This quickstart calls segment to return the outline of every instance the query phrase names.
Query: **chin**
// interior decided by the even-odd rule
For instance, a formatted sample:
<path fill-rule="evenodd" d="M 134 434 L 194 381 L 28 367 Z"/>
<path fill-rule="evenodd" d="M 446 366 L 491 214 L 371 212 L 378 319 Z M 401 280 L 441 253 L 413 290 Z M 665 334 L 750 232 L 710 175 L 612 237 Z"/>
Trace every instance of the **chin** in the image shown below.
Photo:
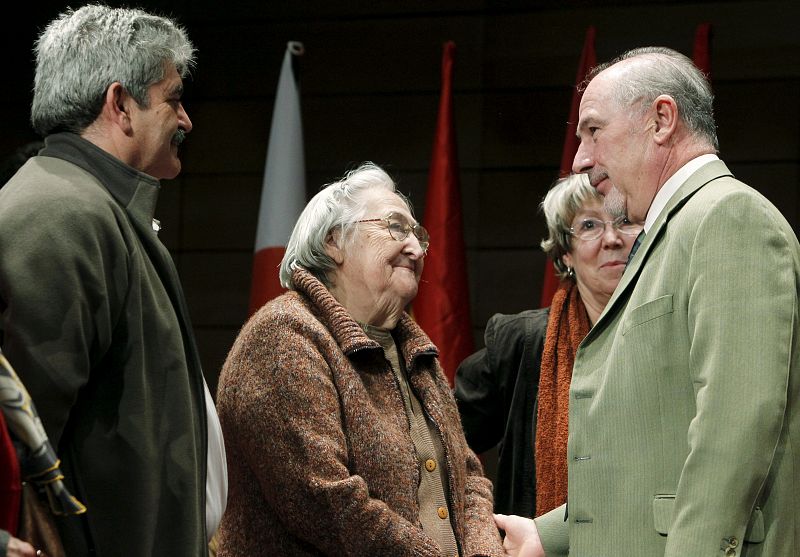
<path fill-rule="evenodd" d="M 181 164 L 179 161 L 175 164 L 172 164 L 167 168 L 152 174 L 156 178 L 160 180 L 169 180 L 173 179 L 177 177 L 181 170 Z"/>
<path fill-rule="evenodd" d="M 413 287 L 401 288 L 398 292 L 398 296 L 403 302 L 404 307 L 413 302 L 417 295 L 418 289 L 416 285 Z"/>

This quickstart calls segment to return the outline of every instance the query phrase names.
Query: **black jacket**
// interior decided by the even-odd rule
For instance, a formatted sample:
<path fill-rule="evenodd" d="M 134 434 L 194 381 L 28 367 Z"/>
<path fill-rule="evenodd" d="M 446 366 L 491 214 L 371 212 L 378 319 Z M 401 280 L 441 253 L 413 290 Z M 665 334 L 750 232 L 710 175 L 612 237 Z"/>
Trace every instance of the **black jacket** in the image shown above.
<path fill-rule="evenodd" d="M 525 311 L 515 315 L 496 314 L 488 321 L 485 333 L 485 347 L 464 360 L 457 370 L 455 393 L 467 441 L 475 453 L 481 453 L 499 444 L 499 457 L 497 475 L 494 488 L 494 512 L 533 517 L 535 510 L 535 475 L 534 446 L 540 365 L 549 312 L 549 308 Z"/>

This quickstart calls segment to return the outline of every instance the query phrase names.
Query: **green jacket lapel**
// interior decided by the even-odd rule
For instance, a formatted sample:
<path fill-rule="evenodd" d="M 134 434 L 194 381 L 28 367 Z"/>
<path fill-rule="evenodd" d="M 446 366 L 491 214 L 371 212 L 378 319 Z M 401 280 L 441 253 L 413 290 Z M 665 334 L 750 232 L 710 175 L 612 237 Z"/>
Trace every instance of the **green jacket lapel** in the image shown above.
<path fill-rule="evenodd" d="M 724 176 L 733 176 L 723 161 L 717 160 L 703 166 L 691 175 L 671 198 L 656 220 L 639 247 L 636 256 L 625 271 L 612 296 L 598 320 L 581 345 L 589 342 L 599 334 L 618 312 L 622 311 L 634 287 L 652 246 L 656 244 L 666 228 L 666 224 L 691 196 L 709 182 Z"/>

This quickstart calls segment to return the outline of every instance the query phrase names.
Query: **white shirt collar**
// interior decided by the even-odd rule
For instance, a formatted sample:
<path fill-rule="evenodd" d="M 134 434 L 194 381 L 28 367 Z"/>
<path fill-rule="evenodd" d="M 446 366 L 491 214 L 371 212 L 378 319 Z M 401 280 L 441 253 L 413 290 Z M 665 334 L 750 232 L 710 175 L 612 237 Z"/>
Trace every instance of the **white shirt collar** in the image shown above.
<path fill-rule="evenodd" d="M 652 202 L 647 214 L 644 225 L 644 230 L 647 234 L 654 223 L 671 198 L 683 184 L 693 173 L 706 164 L 715 160 L 719 160 L 716 154 L 705 154 L 691 160 L 685 164 L 670 177 L 656 194 Z"/>

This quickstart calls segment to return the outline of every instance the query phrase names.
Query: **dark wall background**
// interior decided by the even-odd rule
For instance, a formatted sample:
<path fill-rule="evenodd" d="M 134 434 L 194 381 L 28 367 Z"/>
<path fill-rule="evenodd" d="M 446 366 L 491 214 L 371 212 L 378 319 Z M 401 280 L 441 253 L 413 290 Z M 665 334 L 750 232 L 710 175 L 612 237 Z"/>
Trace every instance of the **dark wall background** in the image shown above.
<path fill-rule="evenodd" d="M 483 325 L 493 312 L 514 312 L 538 305 L 544 258 L 537 245 L 545 230 L 536 206 L 557 175 L 573 83 L 587 25 L 596 25 L 598 59 L 602 61 L 634 46 L 667 45 L 690 55 L 696 25 L 707 21 L 713 25 L 712 70 L 722 155 L 737 175 L 774 201 L 797 231 L 800 164 L 800 3 L 793 1 L 566 1 L 437 0 L 400 2 L 385 0 L 334 2 L 323 0 L 216 2 L 208 0 L 148 0 L 135 4 L 179 19 L 198 48 L 198 66 L 187 88 L 186 105 L 195 127 L 184 148 L 184 173 L 163 186 L 157 216 L 164 226 L 161 236 L 174 255 L 184 284 L 211 389 L 224 358 L 246 316 L 257 211 L 275 89 L 286 40 L 303 41 L 307 54 L 299 61 L 309 194 L 362 160 L 373 160 L 389 169 L 422 215 L 439 93 L 442 43 L 452 39 L 457 43 L 454 91 L 472 311 L 477 345 L 481 346 Z M 17 3 L 21 15 L 6 18 L 0 44 L 3 84 L 0 93 L 0 157 L 35 137 L 27 122 L 33 68 L 31 47 L 39 29 L 69 4 L 65 3 Z"/>

